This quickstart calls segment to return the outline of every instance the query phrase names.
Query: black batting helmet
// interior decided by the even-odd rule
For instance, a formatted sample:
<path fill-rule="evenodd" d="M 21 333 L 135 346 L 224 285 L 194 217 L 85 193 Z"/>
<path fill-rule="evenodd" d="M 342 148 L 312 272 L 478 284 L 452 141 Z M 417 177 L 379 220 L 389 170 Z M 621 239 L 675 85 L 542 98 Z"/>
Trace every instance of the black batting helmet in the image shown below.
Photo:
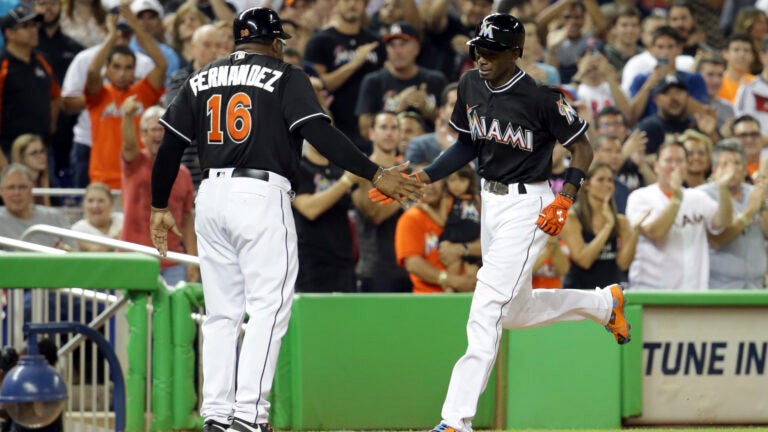
<path fill-rule="evenodd" d="M 288 39 L 292 36 L 283 30 L 280 18 L 276 12 L 269 8 L 255 7 L 246 10 L 242 12 L 234 19 L 233 30 L 235 45 L 254 40 L 279 38 L 284 39 Z"/>
<path fill-rule="evenodd" d="M 470 47 L 470 57 L 475 61 L 475 48 L 480 47 L 491 50 L 498 51 L 503 51 L 515 49 L 519 49 L 522 56 L 522 52 L 525 40 L 525 32 L 523 24 L 516 17 L 506 14 L 495 13 L 485 17 L 478 25 L 476 29 L 476 36 L 467 42 Z"/>

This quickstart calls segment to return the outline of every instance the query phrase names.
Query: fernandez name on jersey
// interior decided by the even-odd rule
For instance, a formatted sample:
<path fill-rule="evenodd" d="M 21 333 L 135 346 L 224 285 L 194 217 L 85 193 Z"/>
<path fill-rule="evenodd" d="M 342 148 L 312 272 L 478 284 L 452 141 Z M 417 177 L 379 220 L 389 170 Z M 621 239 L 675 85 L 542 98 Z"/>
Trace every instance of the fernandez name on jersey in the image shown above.
<path fill-rule="evenodd" d="M 243 64 L 241 65 L 225 65 L 211 68 L 207 71 L 203 70 L 190 78 L 189 85 L 195 96 L 201 91 L 207 90 L 215 87 L 236 86 L 251 86 L 263 89 L 271 93 L 275 90 L 274 85 L 284 73 L 260 65 L 250 64 Z"/>

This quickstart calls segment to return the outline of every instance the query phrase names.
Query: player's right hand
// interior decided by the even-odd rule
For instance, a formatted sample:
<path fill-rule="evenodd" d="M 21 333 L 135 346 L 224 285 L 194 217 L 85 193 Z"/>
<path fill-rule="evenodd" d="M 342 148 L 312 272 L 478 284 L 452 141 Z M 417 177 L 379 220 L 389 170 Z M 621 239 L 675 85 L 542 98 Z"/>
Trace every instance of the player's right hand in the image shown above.
<path fill-rule="evenodd" d="M 411 163 L 407 161 L 401 164 L 388 168 L 381 168 L 374 178 L 374 186 L 383 194 L 396 201 L 405 208 L 408 200 L 415 201 L 419 201 L 422 193 L 423 185 L 416 174 L 410 175 L 404 174 Z"/>
<path fill-rule="evenodd" d="M 543 231 L 551 236 L 556 236 L 561 232 L 566 220 L 569 209 L 573 202 L 572 200 L 561 193 L 558 193 L 553 202 L 543 209 L 536 221 L 536 225 Z"/>
<path fill-rule="evenodd" d="M 151 207 L 150 222 L 151 239 L 153 244 L 159 252 L 161 256 L 167 256 L 167 233 L 170 228 L 176 235 L 181 236 L 181 233 L 177 227 L 174 219 L 170 211 L 167 207 L 162 209 Z"/>

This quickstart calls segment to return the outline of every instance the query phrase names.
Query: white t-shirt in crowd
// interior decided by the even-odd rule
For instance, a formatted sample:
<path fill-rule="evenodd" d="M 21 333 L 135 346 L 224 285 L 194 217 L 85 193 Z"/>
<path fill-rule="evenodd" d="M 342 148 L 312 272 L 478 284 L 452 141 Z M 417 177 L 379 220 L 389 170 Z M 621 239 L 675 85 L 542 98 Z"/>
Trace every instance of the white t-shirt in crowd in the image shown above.
<path fill-rule="evenodd" d="M 674 222 L 666 237 L 655 242 L 640 234 L 634 259 L 629 269 L 629 286 L 633 289 L 698 290 L 708 289 L 709 273 L 709 252 L 707 238 L 707 230 L 716 234 L 723 230 L 716 230 L 711 226 L 718 211 L 718 203 L 704 192 L 696 189 L 684 189 L 683 197 Z M 633 191 L 629 196 L 625 214 L 633 226 L 648 209 L 652 210 L 643 225 L 648 226 L 664 211 L 670 200 L 656 183 Z"/>

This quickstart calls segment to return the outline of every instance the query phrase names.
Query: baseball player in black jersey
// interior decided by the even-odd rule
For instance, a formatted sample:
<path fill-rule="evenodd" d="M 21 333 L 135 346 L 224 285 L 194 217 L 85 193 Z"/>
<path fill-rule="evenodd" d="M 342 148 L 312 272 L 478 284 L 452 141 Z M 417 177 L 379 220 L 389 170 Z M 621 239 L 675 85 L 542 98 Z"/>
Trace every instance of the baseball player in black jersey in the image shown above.
<path fill-rule="evenodd" d="M 450 123 L 459 133 L 457 141 L 429 166 L 415 175 L 427 182 L 443 178 L 477 157 L 482 184 L 481 244 L 483 265 L 479 272 L 467 327 L 468 349 L 455 366 L 442 412 L 442 421 L 434 430 L 442 432 L 471 432 L 478 399 L 485 387 L 496 357 L 502 329 L 536 327 L 556 322 L 590 319 L 606 326 L 620 344 L 629 342 L 629 329 L 623 314 L 624 297 L 620 287 L 615 285 L 589 292 L 574 290 L 532 290 L 532 266 L 547 242 L 547 234 L 554 236 L 561 231 L 569 208 L 592 160 L 592 150 L 585 134 L 588 125 L 565 100 L 560 92 L 538 84 L 515 64 L 522 53 L 525 35 L 523 26 L 514 16 L 492 13 L 477 26 L 476 37 L 467 42 L 476 68 L 465 73 L 460 79 L 457 99 Z M 572 157 L 562 192 L 554 197 L 547 180 L 555 141 L 559 141 L 571 151 Z"/>
<path fill-rule="evenodd" d="M 347 171 L 374 182 L 378 188 L 404 205 L 407 199 L 419 199 L 421 186 L 415 180 L 401 176 L 408 163 L 387 170 L 376 166 L 341 133 L 333 127 L 317 100 L 309 79 L 301 70 L 282 61 L 286 35 L 276 12 L 265 8 L 252 8 L 241 13 L 233 20 L 236 52 L 192 73 L 160 121 L 167 130 L 153 166 L 151 232 L 153 242 L 162 255 L 166 253 L 168 230 L 176 225 L 167 208 L 167 201 L 185 147 L 197 139 L 203 179 L 196 198 L 196 228 L 207 319 L 202 325 L 203 399 L 201 409 L 206 431 L 271 432 L 268 420 L 268 402 L 282 337 L 287 329 L 298 266 L 296 231 L 290 203 L 293 196 L 290 179 L 294 178 L 299 164 L 302 138 L 306 139 L 330 160 Z M 236 368 L 237 343 L 240 327 L 247 313 L 249 317 Z"/>

